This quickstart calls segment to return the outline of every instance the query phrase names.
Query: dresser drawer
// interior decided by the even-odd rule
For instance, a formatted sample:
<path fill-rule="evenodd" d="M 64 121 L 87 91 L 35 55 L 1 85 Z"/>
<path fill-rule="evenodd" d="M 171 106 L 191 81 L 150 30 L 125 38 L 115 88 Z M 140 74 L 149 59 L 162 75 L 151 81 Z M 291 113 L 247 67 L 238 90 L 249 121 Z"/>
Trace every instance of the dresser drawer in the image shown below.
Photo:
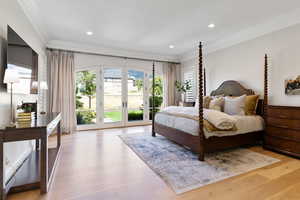
<path fill-rule="evenodd" d="M 272 117 L 278 118 L 291 119 L 296 119 L 300 120 L 300 109 L 298 107 L 292 108 L 294 107 L 279 107 L 269 106 L 267 110 L 267 116 Z"/>
<path fill-rule="evenodd" d="M 280 128 L 276 127 L 268 126 L 267 125 L 266 132 L 268 136 L 272 136 L 295 141 L 300 142 L 300 130 L 296 130 Z"/>
<path fill-rule="evenodd" d="M 300 147 L 299 142 L 292 141 L 278 138 L 270 136 L 266 136 L 265 141 L 265 146 L 276 150 L 284 152 L 293 154 L 294 155 L 296 154 L 300 156 Z"/>
<path fill-rule="evenodd" d="M 291 119 L 287 119 L 275 118 L 275 116 L 273 117 L 268 117 L 267 119 L 267 123 L 270 127 L 271 126 L 287 129 L 293 129 L 300 130 L 300 120 Z"/>

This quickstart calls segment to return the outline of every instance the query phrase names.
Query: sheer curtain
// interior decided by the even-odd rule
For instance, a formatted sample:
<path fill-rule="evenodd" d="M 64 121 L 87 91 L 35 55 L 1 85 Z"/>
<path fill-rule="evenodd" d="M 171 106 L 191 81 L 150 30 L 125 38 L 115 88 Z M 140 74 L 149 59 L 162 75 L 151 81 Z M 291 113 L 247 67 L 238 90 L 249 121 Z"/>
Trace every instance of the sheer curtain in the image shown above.
<path fill-rule="evenodd" d="M 50 72 L 50 112 L 62 112 L 62 120 L 61 124 L 62 132 L 67 133 L 73 133 L 76 127 L 75 101 L 75 79 L 74 54 L 69 52 L 53 50 L 47 50 L 47 62 L 48 68 Z"/>
<path fill-rule="evenodd" d="M 168 106 L 177 105 L 178 101 L 179 94 L 176 92 L 175 83 L 176 80 L 181 80 L 181 69 L 179 64 L 169 63 L 163 63 L 162 69 L 163 73 L 163 106 L 166 107 Z"/>

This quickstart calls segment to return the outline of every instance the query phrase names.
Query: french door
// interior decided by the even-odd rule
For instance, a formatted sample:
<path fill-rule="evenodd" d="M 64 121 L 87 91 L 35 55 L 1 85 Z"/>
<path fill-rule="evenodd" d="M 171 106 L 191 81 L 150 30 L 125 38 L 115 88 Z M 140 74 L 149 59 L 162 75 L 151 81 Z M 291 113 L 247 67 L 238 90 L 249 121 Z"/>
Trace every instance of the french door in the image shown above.
<path fill-rule="evenodd" d="M 139 69 L 120 67 L 110 67 L 105 66 L 101 67 L 88 68 L 83 70 L 78 70 L 76 73 L 76 104 L 77 126 L 78 130 L 90 129 L 116 127 L 145 124 L 149 123 L 149 71 Z"/>

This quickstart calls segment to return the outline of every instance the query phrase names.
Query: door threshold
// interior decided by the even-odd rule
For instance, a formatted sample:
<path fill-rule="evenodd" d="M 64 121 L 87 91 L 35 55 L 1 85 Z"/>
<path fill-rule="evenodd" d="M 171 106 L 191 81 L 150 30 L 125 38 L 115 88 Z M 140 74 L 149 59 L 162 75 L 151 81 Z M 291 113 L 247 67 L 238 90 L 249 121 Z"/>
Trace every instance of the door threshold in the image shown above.
<path fill-rule="evenodd" d="M 134 127 L 147 126 L 152 125 L 151 121 L 150 123 L 147 123 L 136 125 L 137 124 L 133 125 L 119 126 L 112 127 L 96 128 L 89 128 L 82 130 L 76 130 L 76 132 L 92 131 L 99 130 L 113 129 L 124 128 Z"/>

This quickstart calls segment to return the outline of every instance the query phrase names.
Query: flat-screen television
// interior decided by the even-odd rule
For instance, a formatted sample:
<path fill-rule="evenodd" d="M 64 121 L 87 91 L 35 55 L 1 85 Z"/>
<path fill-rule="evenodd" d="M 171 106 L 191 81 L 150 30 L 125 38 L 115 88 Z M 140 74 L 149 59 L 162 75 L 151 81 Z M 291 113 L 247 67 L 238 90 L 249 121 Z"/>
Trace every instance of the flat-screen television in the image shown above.
<path fill-rule="evenodd" d="M 19 75 L 20 81 L 19 83 L 13 83 L 13 93 L 24 94 L 37 94 L 38 88 L 37 89 L 38 83 L 38 54 L 8 25 L 7 36 L 7 63 L 6 68 L 10 68 L 17 71 Z M 7 91 L 10 92 L 10 87 L 7 87 Z"/>

